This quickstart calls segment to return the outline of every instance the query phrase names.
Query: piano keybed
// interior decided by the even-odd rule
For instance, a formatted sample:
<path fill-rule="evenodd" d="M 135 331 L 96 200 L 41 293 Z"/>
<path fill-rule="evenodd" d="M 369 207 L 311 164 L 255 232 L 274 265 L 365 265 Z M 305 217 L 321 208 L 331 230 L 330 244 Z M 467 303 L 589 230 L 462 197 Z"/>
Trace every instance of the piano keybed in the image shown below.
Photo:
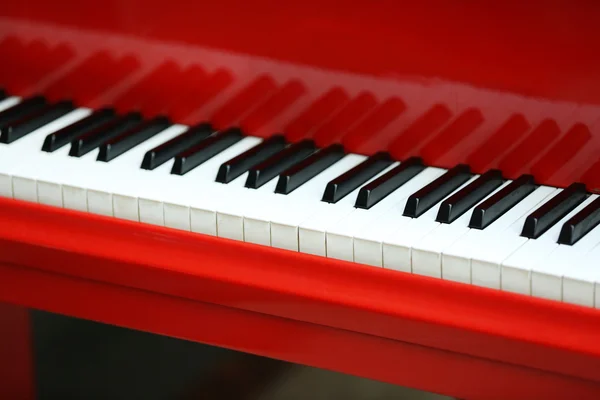
<path fill-rule="evenodd" d="M 348 152 L 340 145 L 321 147 L 309 139 L 291 143 L 282 134 L 265 138 L 249 135 L 237 128 L 217 130 L 204 120 L 193 126 L 171 123 L 167 117 L 145 118 L 135 111 L 123 114 L 109 108 L 94 110 L 78 107 L 68 101 L 50 102 L 42 96 L 23 98 L 8 96 L 0 104 L 0 192 L 2 196 L 174 228 L 438 278 L 593 307 L 597 306 L 598 274 L 597 261 L 600 256 L 600 201 L 597 195 L 586 191 L 585 185 L 575 182 L 564 189 L 538 184 L 530 174 L 513 180 L 505 178 L 500 170 L 491 169 L 482 174 L 473 173 L 468 165 L 460 164 L 448 169 L 430 166 L 417 156 L 398 161 L 385 151 L 368 156 Z"/>

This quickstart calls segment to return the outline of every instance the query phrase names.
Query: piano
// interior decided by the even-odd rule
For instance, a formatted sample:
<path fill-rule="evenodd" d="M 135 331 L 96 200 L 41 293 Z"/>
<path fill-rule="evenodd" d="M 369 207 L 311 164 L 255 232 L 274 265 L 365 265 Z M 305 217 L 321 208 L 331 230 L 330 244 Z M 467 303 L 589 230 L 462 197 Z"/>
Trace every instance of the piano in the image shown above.
<path fill-rule="evenodd" d="M 3 324 L 25 324 L 18 309 L 36 308 L 209 343 L 465 398 L 593 398 L 600 393 L 600 165 L 600 62 L 595 51 L 600 43 L 595 24 L 600 4 L 555 2 L 542 6 L 515 2 L 476 5 L 465 2 L 290 2 L 229 0 L 193 3 L 126 0 L 89 4 L 68 0 L 56 3 L 7 1 L 0 14 L 0 300 L 8 305 Z M 5 333 L 8 352 L 16 338 Z"/>

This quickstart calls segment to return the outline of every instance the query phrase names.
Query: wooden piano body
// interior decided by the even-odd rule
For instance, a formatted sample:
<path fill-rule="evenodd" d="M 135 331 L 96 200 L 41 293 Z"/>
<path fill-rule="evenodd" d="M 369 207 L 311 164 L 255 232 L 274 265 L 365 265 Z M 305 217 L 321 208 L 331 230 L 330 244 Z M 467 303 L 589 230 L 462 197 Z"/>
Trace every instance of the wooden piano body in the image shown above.
<path fill-rule="evenodd" d="M 215 2 L 108 1 L 93 3 L 70 1 L 5 1 L 0 12 L 0 87 L 22 96 L 40 92 L 52 99 L 68 98 L 93 109 L 110 103 L 122 110 L 138 109 L 148 116 L 164 113 L 181 123 L 209 120 L 218 128 L 236 125 L 261 138 L 281 131 L 292 141 L 310 137 L 322 146 L 339 142 L 353 152 L 368 155 L 385 150 L 398 159 L 419 155 L 430 165 L 445 167 L 467 162 L 476 173 L 499 167 L 510 179 L 529 172 L 541 183 L 562 187 L 579 180 L 592 192 L 600 191 L 600 38 L 596 25 L 600 4 L 585 1 L 539 4 L 514 2 L 482 3 L 430 1 L 420 2 L 343 2 L 332 0 L 293 2 L 224 0 Z M 26 308 L 34 308 L 202 342 L 469 399 L 544 398 L 597 398 L 600 393 L 600 313 L 592 309 L 245 243 L 9 199 L 0 199 L 0 302 L 0 393 L 5 398 L 25 398 L 33 393 L 28 349 Z"/>

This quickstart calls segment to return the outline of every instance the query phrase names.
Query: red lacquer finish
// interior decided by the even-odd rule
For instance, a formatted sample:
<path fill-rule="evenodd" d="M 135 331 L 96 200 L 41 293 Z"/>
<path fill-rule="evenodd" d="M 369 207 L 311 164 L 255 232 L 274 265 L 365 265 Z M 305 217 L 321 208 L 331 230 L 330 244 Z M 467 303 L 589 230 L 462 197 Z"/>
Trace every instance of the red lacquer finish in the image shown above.
<path fill-rule="evenodd" d="M 240 125 L 251 134 L 266 136 L 282 131 L 292 140 L 313 137 L 321 146 L 340 141 L 350 151 L 367 154 L 386 149 L 399 159 L 417 154 L 433 165 L 445 167 L 468 161 L 477 173 L 500 166 L 508 178 L 532 172 L 540 183 L 564 187 L 575 181 L 585 182 L 590 190 L 600 191 L 600 176 L 596 164 L 600 147 L 600 57 L 600 37 L 596 26 L 600 3 L 593 1 L 555 1 L 543 4 L 514 1 L 476 4 L 466 1 L 356 1 L 318 0 L 280 2 L 273 0 L 246 1 L 238 0 L 178 2 L 128 0 L 93 2 L 67 0 L 58 2 L 6 0 L 0 11 L 0 53 L 6 62 L 0 63 L 0 85 L 21 96 L 39 91 L 55 99 L 68 97 L 85 106 L 115 105 L 121 110 L 139 109 L 147 115 L 165 113 L 182 123 L 210 120 L 218 127 Z"/>
<path fill-rule="evenodd" d="M 222 345 L 272 357 L 324 367 L 467 398 L 546 398 L 570 392 L 600 395 L 600 342 L 596 339 L 600 326 L 599 311 L 459 284 L 195 234 L 10 200 L 0 200 L 0 300 L 110 323 Z"/>

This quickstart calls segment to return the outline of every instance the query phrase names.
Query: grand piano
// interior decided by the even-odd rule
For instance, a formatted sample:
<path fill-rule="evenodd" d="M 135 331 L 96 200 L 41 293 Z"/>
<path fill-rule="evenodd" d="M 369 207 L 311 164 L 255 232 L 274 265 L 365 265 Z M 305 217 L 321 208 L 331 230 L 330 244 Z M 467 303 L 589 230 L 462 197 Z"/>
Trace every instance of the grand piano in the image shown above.
<path fill-rule="evenodd" d="M 34 391 L 30 354 L 28 309 L 37 309 L 215 345 L 468 399 L 598 398 L 600 391 L 600 68 L 599 3 L 555 1 L 543 4 L 516 2 L 272 1 L 170 2 L 127 0 L 90 3 L 68 0 L 55 2 L 6 0 L 0 10 L 0 392 L 3 398 L 32 398 Z"/>

